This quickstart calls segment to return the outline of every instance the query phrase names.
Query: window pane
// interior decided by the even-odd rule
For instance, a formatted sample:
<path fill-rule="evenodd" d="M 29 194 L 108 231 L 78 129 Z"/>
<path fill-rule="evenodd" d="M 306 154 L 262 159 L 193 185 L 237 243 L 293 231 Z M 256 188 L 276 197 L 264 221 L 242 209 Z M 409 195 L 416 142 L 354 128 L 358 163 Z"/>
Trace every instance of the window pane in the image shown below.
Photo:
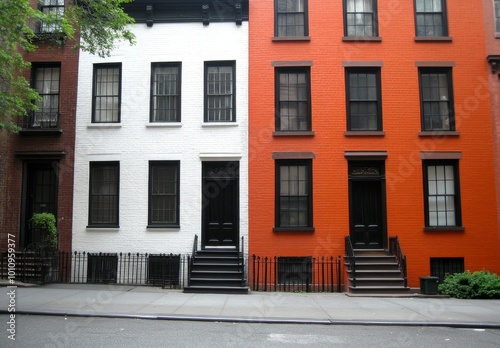
<path fill-rule="evenodd" d="M 150 207 L 149 224 L 171 224 L 178 223 L 177 219 L 178 213 L 178 163 L 160 162 L 150 164 Z"/>
<path fill-rule="evenodd" d="M 95 76 L 94 97 L 94 122 L 119 122 L 119 114 L 120 102 L 119 97 L 120 75 L 120 67 L 111 67 L 97 67 L 95 71 L 96 77 Z"/>
<path fill-rule="evenodd" d="M 279 122 L 278 129 L 282 131 L 304 130 L 308 130 L 309 126 L 309 89 L 307 72 L 280 72 L 278 75 L 279 90 L 278 92 L 279 100 L 277 100 L 279 113 L 278 118 Z"/>
<path fill-rule="evenodd" d="M 307 165 L 279 165 L 279 198 L 279 226 L 284 227 L 292 227 L 307 226 L 310 224 L 309 219 L 309 210 L 310 198 L 308 193 L 309 189 L 309 177 Z"/>
<path fill-rule="evenodd" d="M 95 162 L 90 164 L 91 166 L 90 193 L 90 213 L 89 224 L 118 224 L 118 163 L 97 163 Z"/>
<path fill-rule="evenodd" d="M 229 122 L 234 121 L 233 112 L 234 105 L 233 98 L 234 98 L 233 89 L 233 66 L 209 66 L 207 69 L 206 84 L 207 82 L 207 108 L 208 122 Z"/>

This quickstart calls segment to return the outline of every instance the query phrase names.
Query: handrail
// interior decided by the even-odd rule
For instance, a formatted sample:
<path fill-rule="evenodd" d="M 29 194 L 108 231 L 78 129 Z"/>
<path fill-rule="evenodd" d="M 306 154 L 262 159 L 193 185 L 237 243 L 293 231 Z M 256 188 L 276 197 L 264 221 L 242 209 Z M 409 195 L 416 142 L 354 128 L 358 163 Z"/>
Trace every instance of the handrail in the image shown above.
<path fill-rule="evenodd" d="M 195 235 L 193 244 L 192 253 L 190 257 L 188 255 L 188 286 L 192 285 L 191 284 L 191 272 L 195 256 L 197 251 L 198 243 L 198 235 Z"/>
<path fill-rule="evenodd" d="M 356 259 L 350 236 L 346 236 L 345 239 L 345 249 L 346 255 L 344 256 L 348 259 L 349 265 L 349 270 L 351 273 L 350 275 L 352 279 L 351 283 L 353 287 L 356 287 L 356 270 L 355 263 Z"/>
<path fill-rule="evenodd" d="M 407 287 L 407 270 L 406 257 L 403 252 L 401 247 L 397 236 L 393 237 L 389 237 L 389 254 L 395 256 L 400 266 L 400 270 L 403 277 L 404 283 L 404 287 Z"/>
<path fill-rule="evenodd" d="M 241 263 L 240 267 L 241 271 L 241 275 L 242 279 L 241 278 L 242 284 L 242 285 L 246 285 L 244 284 L 245 280 L 245 258 L 244 254 L 245 250 L 244 237 L 243 235 L 241 238 L 241 248 L 239 252 L 239 258 L 241 259 Z"/>

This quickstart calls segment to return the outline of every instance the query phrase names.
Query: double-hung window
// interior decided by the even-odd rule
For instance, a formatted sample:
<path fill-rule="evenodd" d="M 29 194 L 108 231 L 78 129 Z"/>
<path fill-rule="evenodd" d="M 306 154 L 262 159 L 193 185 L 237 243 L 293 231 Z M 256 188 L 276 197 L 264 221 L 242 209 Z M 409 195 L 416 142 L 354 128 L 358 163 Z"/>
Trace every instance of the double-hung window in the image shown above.
<path fill-rule="evenodd" d="M 494 2 L 494 6 L 495 24 L 495 32 L 500 33 L 500 0 L 495 0 Z"/>
<path fill-rule="evenodd" d="M 461 217 L 460 190 L 458 170 L 458 160 L 424 160 L 423 165 L 424 189 L 425 221 L 426 227 L 458 227 L 462 226 Z"/>
<path fill-rule="evenodd" d="M 97 226 L 102 227 L 117 227 L 119 223 L 118 217 L 119 209 L 119 162 L 90 162 L 89 208 L 89 227 Z"/>
<path fill-rule="evenodd" d="M 43 64 L 33 64 L 33 86 L 42 99 L 35 102 L 35 103 L 39 110 L 34 111 L 32 120 L 30 120 L 30 127 L 41 128 L 53 128 L 58 126 L 59 118 L 60 82 L 60 64 L 51 64 L 47 65 Z"/>
<path fill-rule="evenodd" d="M 64 0 L 42 0 L 39 5 L 40 11 L 47 17 L 45 21 L 41 21 L 39 24 L 38 33 L 52 33 L 59 32 L 63 29 L 61 27 L 62 21 L 62 17 L 64 14 Z"/>
<path fill-rule="evenodd" d="M 93 87 L 92 120 L 93 123 L 120 123 L 121 95 L 121 63 L 116 64 L 98 64 L 94 65 Z"/>
<path fill-rule="evenodd" d="M 378 36 L 377 5 L 377 0 L 344 0 L 344 35 L 347 37 L 374 37 Z"/>
<path fill-rule="evenodd" d="M 299 160 L 276 160 L 276 215 L 276 229 L 297 229 L 312 228 L 312 161 L 308 159 L 303 159 Z"/>
<path fill-rule="evenodd" d="M 179 177 L 180 165 L 179 161 L 151 161 L 149 165 L 149 203 L 148 226 L 153 227 L 179 227 Z"/>
<path fill-rule="evenodd" d="M 150 122 L 180 122 L 181 118 L 181 63 L 152 63 L 151 94 L 151 105 Z"/>
<path fill-rule="evenodd" d="M 380 68 L 346 68 L 347 125 L 348 131 L 382 131 L 381 87 Z"/>
<path fill-rule="evenodd" d="M 446 4 L 445 0 L 415 0 L 416 37 L 439 37 L 448 36 L 448 32 L 446 8 Z"/>
<path fill-rule="evenodd" d="M 236 71 L 236 65 L 235 61 L 221 61 L 217 62 L 205 62 L 205 114 L 204 118 L 205 122 L 236 122 L 236 117 L 235 113 L 236 111 L 235 103 L 236 97 L 236 79 L 235 75 Z"/>
<path fill-rule="evenodd" d="M 302 67 L 300 68 L 276 68 L 276 91 L 275 95 L 276 99 L 276 131 L 311 131 L 311 125 L 310 78 L 310 67 Z"/>
<path fill-rule="evenodd" d="M 419 68 L 421 111 L 422 131 L 455 131 L 452 82 L 451 73 L 451 68 Z"/>
<path fill-rule="evenodd" d="M 308 35 L 307 2 L 309 0 L 275 0 L 275 36 L 280 37 L 302 37 Z"/>

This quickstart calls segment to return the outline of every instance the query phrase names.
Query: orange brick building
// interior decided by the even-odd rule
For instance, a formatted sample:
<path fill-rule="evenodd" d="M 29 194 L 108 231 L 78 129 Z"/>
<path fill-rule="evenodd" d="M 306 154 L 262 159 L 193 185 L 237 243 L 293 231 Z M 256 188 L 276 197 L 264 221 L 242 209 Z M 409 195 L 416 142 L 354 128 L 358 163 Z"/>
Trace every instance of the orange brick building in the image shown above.
<path fill-rule="evenodd" d="M 346 254 L 345 237 L 349 236 L 355 254 L 367 249 L 388 253 L 390 237 L 398 236 L 399 243 L 407 259 L 407 287 L 419 287 L 419 277 L 433 275 L 442 278 L 445 273 L 464 269 L 500 272 L 500 255 L 495 184 L 491 110 L 488 80 L 492 71 L 485 58 L 486 46 L 483 8 L 474 2 L 446 0 L 439 1 L 349 0 L 328 2 L 309 0 L 250 1 L 250 52 L 249 197 L 249 255 L 305 258 Z"/>

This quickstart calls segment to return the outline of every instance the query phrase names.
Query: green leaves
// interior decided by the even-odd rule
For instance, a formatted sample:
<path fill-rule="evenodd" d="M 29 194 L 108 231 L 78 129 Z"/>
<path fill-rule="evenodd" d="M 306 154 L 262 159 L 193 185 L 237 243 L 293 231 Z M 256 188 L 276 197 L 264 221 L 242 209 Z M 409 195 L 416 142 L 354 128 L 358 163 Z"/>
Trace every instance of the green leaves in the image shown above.
<path fill-rule="evenodd" d="M 135 38 L 129 27 L 135 21 L 123 11 L 121 5 L 134 0 L 72 0 L 70 5 L 60 12 L 48 11 L 43 12 L 38 9 L 32 8 L 29 0 L 0 0 L 0 130 L 5 129 L 11 132 L 17 132 L 16 117 L 22 117 L 36 109 L 35 102 L 40 99 L 38 93 L 31 87 L 24 75 L 31 64 L 24 60 L 23 53 L 36 50 L 35 40 L 42 41 L 51 45 L 60 46 L 78 37 L 75 32 L 80 32 L 81 41 L 74 43 L 75 47 L 102 57 L 109 56 L 117 40 L 124 40 L 133 45 Z M 41 23 L 50 30 L 41 34 L 35 33 L 34 28 Z"/>
<path fill-rule="evenodd" d="M 79 47 L 83 50 L 102 57 L 109 56 L 114 46 L 115 40 L 125 40 L 132 44 L 134 43 L 135 37 L 128 26 L 135 21 L 123 11 L 122 4 L 131 2 L 134 0 L 73 0 L 74 6 L 70 7 L 67 12 L 67 16 L 70 23 L 74 26 L 79 26 L 80 30 L 80 42 Z"/>
<path fill-rule="evenodd" d="M 483 270 L 472 273 L 469 271 L 462 273 L 450 274 L 446 276 L 442 284 L 438 285 L 438 289 L 440 293 L 461 299 L 500 299 L 500 277 L 487 271 Z"/>

